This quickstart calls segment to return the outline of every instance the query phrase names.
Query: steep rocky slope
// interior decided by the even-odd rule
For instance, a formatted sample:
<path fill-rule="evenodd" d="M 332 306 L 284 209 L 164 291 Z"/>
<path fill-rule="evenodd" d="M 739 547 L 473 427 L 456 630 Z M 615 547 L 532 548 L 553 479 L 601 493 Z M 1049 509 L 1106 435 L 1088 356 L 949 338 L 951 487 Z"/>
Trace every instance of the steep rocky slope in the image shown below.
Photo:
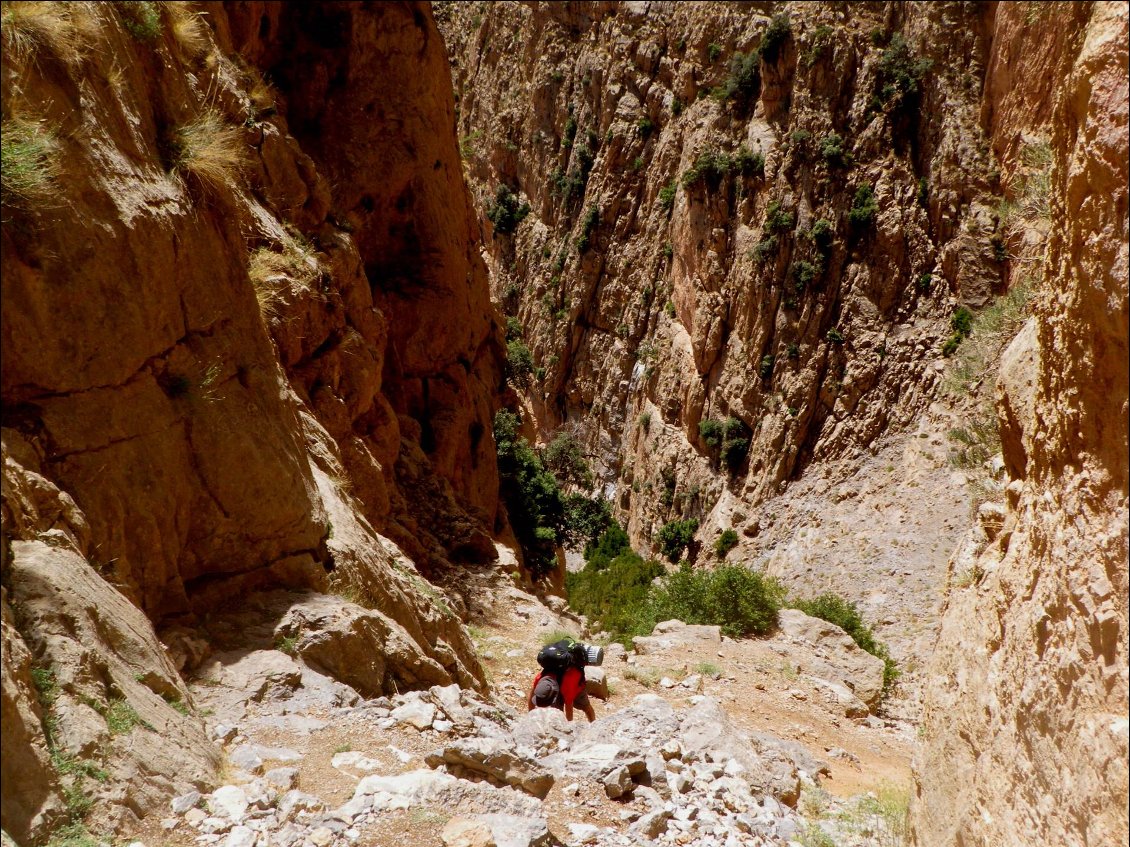
<path fill-rule="evenodd" d="M 28 844 L 96 800 L 96 825 L 110 827 L 149 812 L 171 792 L 211 783 L 220 763 L 181 680 L 211 649 L 194 629 L 214 609 L 272 585 L 332 591 L 339 613 L 278 618 L 279 638 L 374 693 L 451 682 L 484 689 L 483 669 L 456 614 L 419 575 L 492 559 L 497 473 L 489 422 L 501 373 L 501 339 L 491 308 L 453 131 L 453 103 L 443 48 L 426 4 L 207 4 L 203 18 L 186 4 L 10 3 L 3 9 L 3 404 L 4 780 L 3 828 Z M 349 669 L 325 656 L 351 643 L 356 659 Z"/>
<path fill-rule="evenodd" d="M 997 121 L 1017 132 L 1050 123 L 1053 152 L 1051 229 L 1045 267 L 1049 284 L 1037 298 L 1031 322 L 1006 351 L 997 390 L 1008 479 L 1006 508 L 972 561 L 966 586 L 950 594 L 929 677 L 923 741 L 916 767 L 915 837 L 921 845 L 1124 844 L 1128 795 L 1128 451 L 1128 197 L 1127 8 L 1123 3 L 1076 4 L 1069 15 L 1053 14 L 1027 27 L 1021 10 L 1003 3 L 996 32 L 1009 51 L 1046 65 L 1056 82 L 1048 87 L 1045 75 L 1023 75 Z"/>
<path fill-rule="evenodd" d="M 915 507 L 916 533 L 892 519 L 887 534 L 825 568 L 819 557 L 775 555 L 842 484 L 859 490 L 864 461 L 916 426 L 941 384 L 943 342 L 956 304 L 982 305 L 1007 284 L 999 219 L 991 213 L 1001 183 L 982 124 L 980 85 L 992 40 L 985 7 L 955 4 L 449 4 L 437 14 L 453 56 L 464 161 L 487 230 L 494 297 L 518 320 L 536 368 L 521 393 L 543 440 L 562 427 L 576 429 L 599 467 L 602 491 L 612 499 L 637 545 L 648 547 L 665 521 L 697 517 L 705 550 L 723 529 L 737 529 L 741 542 L 729 558 L 761 560 L 796 585 L 816 566 L 815 589 L 831 588 L 881 610 L 902 637 L 937 613 L 936 593 L 873 591 L 889 575 L 888 540 L 899 540 L 929 589 L 940 582 L 967 496 L 960 486 L 935 486 Z M 810 468 L 819 479 L 795 514 L 782 514 L 771 504 Z M 530 206 L 527 217 L 498 226 L 499 185 Z M 947 479 L 943 450 L 927 471 L 934 481 Z"/>

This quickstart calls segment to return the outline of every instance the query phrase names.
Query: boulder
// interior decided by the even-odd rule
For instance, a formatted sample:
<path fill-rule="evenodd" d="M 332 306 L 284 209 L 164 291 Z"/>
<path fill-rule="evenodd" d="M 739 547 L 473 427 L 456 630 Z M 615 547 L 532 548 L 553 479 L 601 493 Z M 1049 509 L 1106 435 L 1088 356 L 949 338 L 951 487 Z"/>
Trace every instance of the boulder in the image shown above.
<path fill-rule="evenodd" d="M 425 760 L 430 767 L 438 767 L 445 764 L 455 765 L 485 776 L 497 782 L 518 788 L 542 800 L 548 793 L 554 782 L 553 775 L 533 759 L 521 757 L 515 751 L 512 740 L 473 737 L 458 740 L 427 756 Z"/>
<path fill-rule="evenodd" d="M 607 700 L 609 696 L 609 686 L 606 672 L 602 668 L 593 666 L 585 668 L 586 686 L 586 692 L 589 696 L 598 698 L 602 700 Z"/>
<path fill-rule="evenodd" d="M 719 626 L 698 625 L 689 625 L 677 620 L 660 622 L 654 628 L 651 636 L 637 636 L 632 639 L 634 648 L 637 653 L 643 655 L 660 653 L 694 644 L 707 645 L 721 643 L 721 632 Z"/>
<path fill-rule="evenodd" d="M 433 704 L 419 700 L 410 700 L 393 710 L 390 717 L 398 723 L 411 726 L 421 731 L 431 726 L 436 714 L 436 708 Z"/>
<path fill-rule="evenodd" d="M 877 705 L 882 695 L 884 662 L 859 648 L 847 633 L 837 626 L 794 609 L 781 609 L 778 618 L 779 631 L 773 639 L 774 646 L 782 646 L 786 652 L 786 659 L 803 673 L 831 682 L 847 686 L 856 697 L 872 709 Z"/>
<path fill-rule="evenodd" d="M 431 805 L 443 808 L 452 813 L 465 815 L 496 813 L 523 818 L 538 817 L 541 812 L 541 801 L 515 789 L 496 787 L 484 782 L 469 782 L 438 771 L 422 769 L 393 776 L 371 775 L 362 779 L 356 787 L 353 800 L 347 806 L 355 810 L 365 808 L 380 811 L 387 809 Z"/>
<path fill-rule="evenodd" d="M 497 847 L 490 825 L 481 819 L 473 819 L 457 817 L 448 821 L 441 834 L 441 839 L 445 847 Z"/>

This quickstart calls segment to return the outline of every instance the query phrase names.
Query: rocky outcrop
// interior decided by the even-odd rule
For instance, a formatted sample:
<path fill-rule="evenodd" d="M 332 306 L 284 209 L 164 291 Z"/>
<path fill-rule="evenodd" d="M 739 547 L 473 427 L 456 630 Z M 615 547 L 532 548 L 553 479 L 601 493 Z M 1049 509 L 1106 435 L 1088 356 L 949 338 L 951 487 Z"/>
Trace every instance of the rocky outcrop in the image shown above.
<path fill-rule="evenodd" d="M 1065 69 L 1053 85 L 1014 66 L 1016 92 L 1000 111 L 998 138 L 1007 139 L 1049 119 L 1053 154 L 1051 232 L 1043 271 L 1051 283 L 1037 298 L 1034 323 L 1012 344 L 999 385 L 1009 497 L 973 570 L 953 582 L 928 681 L 923 745 L 916 762 L 917 791 L 912 812 L 917 845 L 1099 844 L 1125 840 L 1128 791 L 1127 669 L 1128 515 L 1127 373 L 1128 303 L 1127 238 L 1127 9 L 1123 3 L 1094 3 L 1041 9 L 1029 20 L 1019 6 L 1000 4 L 996 67 L 1002 68 L 1012 53 Z"/>
<path fill-rule="evenodd" d="M 3 246 L 3 582 L 6 590 L 4 759 L 43 775 L 48 757 L 65 779 L 4 780 L 4 828 L 28 843 L 85 807 L 62 809 L 61 788 L 104 799 L 90 824 L 111 828 L 151 811 L 168 793 L 208 784 L 219 765 L 177 673 L 196 670 L 220 644 L 200 621 L 231 603 L 246 603 L 265 639 L 289 639 L 301 657 L 373 695 L 388 687 L 487 683 L 451 601 L 421 577 L 493 559 L 497 474 L 490 423 L 502 351 L 452 129 L 453 102 L 442 42 L 424 4 L 212 4 L 204 17 L 187 4 L 58 4 L 5 8 L 3 68 L 5 163 Z M 337 592 L 350 600 L 328 604 L 255 605 L 255 591 L 275 587 Z M 28 141 L 29 183 L 9 182 L 10 137 Z M 353 660 L 362 650 L 380 654 L 371 664 Z"/>

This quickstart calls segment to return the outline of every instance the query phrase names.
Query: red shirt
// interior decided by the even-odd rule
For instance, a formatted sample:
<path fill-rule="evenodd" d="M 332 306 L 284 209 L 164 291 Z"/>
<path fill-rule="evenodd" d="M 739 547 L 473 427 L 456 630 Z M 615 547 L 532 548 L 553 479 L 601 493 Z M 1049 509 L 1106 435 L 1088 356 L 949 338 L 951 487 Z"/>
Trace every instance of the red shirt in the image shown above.
<path fill-rule="evenodd" d="M 563 703 L 572 706 L 577 696 L 585 690 L 585 679 L 582 672 L 576 668 L 570 667 L 565 672 L 560 682 L 560 688 Z M 534 681 L 535 686 L 547 672 L 542 671 Z"/>

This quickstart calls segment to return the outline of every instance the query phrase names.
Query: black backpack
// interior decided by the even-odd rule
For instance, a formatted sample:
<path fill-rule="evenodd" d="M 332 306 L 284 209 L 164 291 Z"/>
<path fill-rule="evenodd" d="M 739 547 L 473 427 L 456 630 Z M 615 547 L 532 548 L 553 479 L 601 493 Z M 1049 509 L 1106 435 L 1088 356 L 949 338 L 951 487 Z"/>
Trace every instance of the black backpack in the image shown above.
<path fill-rule="evenodd" d="M 566 670 L 570 667 L 575 667 L 583 671 L 586 661 L 584 645 L 571 638 L 566 638 L 544 646 L 537 655 L 537 661 L 544 671 L 552 674 L 560 680 Z"/>

